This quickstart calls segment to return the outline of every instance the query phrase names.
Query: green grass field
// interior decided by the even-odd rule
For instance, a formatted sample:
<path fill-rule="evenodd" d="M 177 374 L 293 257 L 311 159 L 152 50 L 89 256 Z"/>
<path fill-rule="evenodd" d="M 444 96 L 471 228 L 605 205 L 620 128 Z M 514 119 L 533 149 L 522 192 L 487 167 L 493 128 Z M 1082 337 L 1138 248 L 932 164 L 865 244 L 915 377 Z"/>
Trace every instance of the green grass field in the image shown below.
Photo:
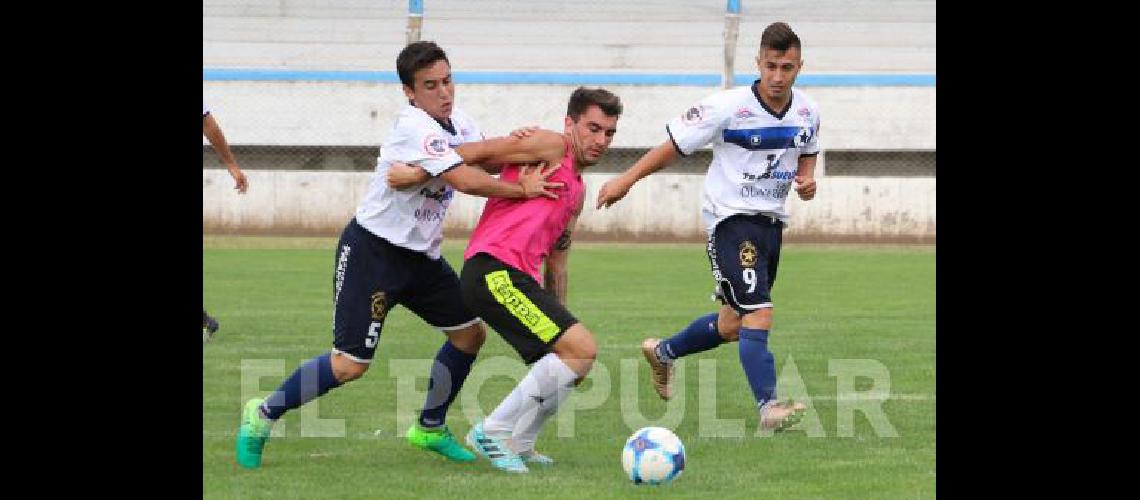
<path fill-rule="evenodd" d="M 259 471 L 242 470 L 234 462 L 234 439 L 243 398 L 268 394 L 300 363 L 331 348 L 333 238 L 203 238 L 204 307 L 222 323 L 216 337 L 203 347 L 203 490 L 206 497 L 339 498 L 531 498 L 539 496 L 589 498 L 931 498 L 935 493 L 935 250 L 931 247 L 785 246 L 773 295 L 776 309 L 770 344 L 780 375 L 780 397 L 809 395 L 812 411 L 798 429 L 775 436 L 757 437 L 757 413 L 733 343 L 684 359 L 684 397 L 668 404 L 655 395 L 638 345 L 645 336 L 669 337 L 696 317 L 715 310 L 707 261 L 702 244 L 636 245 L 576 243 L 570 258 L 569 307 L 599 341 L 599 376 L 584 383 L 569 400 L 595 407 L 573 411 L 573 438 L 564 414 L 551 419 L 538 440 L 538 449 L 558 460 L 554 467 L 519 476 L 498 472 L 485 461 L 457 465 L 408 446 L 401 434 L 419 411 L 430 362 L 444 337 L 401 307 L 388 315 L 373 365 L 362 379 L 335 390 L 279 422 Z M 625 439 L 639 426 L 681 417 L 669 425 L 685 443 L 688 463 L 677 482 L 663 487 L 633 486 L 623 475 L 619 456 Z M 523 372 L 515 354 L 496 333 L 491 332 L 459 400 L 450 408 L 449 423 L 461 437 L 472 425 L 467 415 L 489 413 L 515 382 L 501 371 Z M 882 413 L 852 411 L 858 393 L 884 388 L 882 375 L 889 374 L 890 398 L 869 402 Z M 461 266 L 459 242 L 449 241 L 444 254 L 457 270 Z M 715 419 L 744 422 L 719 424 L 710 417 L 715 396 Z M 414 387 L 397 383 L 416 375 Z M 324 432 L 340 437 L 305 437 Z"/>

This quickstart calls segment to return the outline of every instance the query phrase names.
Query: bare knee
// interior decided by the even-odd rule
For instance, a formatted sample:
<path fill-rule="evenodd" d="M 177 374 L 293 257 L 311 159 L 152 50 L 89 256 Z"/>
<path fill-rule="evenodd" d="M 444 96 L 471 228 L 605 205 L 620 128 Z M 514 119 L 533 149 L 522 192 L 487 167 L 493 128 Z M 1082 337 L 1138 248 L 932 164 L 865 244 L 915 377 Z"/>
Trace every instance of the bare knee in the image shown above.
<path fill-rule="evenodd" d="M 579 322 L 563 333 L 553 347 L 554 353 L 579 376 L 583 377 L 588 373 L 597 357 L 597 346 L 593 335 Z"/>
<path fill-rule="evenodd" d="M 330 355 L 331 357 L 331 364 L 333 373 L 338 382 L 343 384 L 360 378 L 367 370 L 370 364 L 357 362 L 350 359 L 342 354 L 334 353 Z"/>
<path fill-rule="evenodd" d="M 719 313 L 717 323 L 717 331 L 724 341 L 729 342 L 733 342 L 738 340 L 739 330 L 741 326 L 741 316 L 728 305 L 722 307 Z"/>
<path fill-rule="evenodd" d="M 456 348 L 465 353 L 474 355 L 478 353 L 486 339 L 486 333 L 485 329 L 481 323 L 476 323 L 462 329 L 453 331 L 447 333 L 449 340 Z"/>
<path fill-rule="evenodd" d="M 742 317 L 742 325 L 747 328 L 768 330 L 771 329 L 773 314 L 772 307 L 758 309 L 747 314 Z"/>

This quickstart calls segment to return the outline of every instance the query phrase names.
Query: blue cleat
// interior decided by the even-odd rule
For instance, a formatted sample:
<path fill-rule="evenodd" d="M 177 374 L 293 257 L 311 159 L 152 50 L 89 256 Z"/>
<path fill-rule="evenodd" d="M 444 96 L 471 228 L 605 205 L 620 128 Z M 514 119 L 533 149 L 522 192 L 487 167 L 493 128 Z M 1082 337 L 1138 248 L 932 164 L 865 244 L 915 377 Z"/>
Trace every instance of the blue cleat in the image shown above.
<path fill-rule="evenodd" d="M 525 473 L 529 471 L 522 458 L 507 445 L 503 439 L 493 437 L 485 434 L 482 421 L 472 427 L 466 437 L 467 444 L 479 454 L 490 460 L 492 465 L 501 470 L 514 473 Z"/>

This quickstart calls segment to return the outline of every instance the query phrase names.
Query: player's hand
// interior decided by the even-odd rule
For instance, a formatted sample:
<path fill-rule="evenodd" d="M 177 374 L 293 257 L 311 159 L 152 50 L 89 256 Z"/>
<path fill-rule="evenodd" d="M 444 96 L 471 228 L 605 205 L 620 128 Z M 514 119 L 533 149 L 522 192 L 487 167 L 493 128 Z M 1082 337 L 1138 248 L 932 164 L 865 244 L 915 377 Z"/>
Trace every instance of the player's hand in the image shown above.
<path fill-rule="evenodd" d="M 522 139 L 531 136 L 535 131 L 539 130 L 540 127 L 533 125 L 529 126 L 525 126 L 515 130 L 510 133 L 510 136 L 517 139 Z"/>
<path fill-rule="evenodd" d="M 234 189 L 238 191 L 241 194 L 245 194 L 248 188 L 248 181 L 244 173 L 238 168 L 234 167 L 229 169 L 229 172 L 235 181 L 235 185 Z"/>
<path fill-rule="evenodd" d="M 623 198 L 632 186 L 632 184 L 627 182 L 623 176 L 618 176 L 604 183 L 599 192 L 597 199 L 596 209 L 607 208 Z"/>
<path fill-rule="evenodd" d="M 388 169 L 387 182 L 389 187 L 396 189 L 403 189 L 423 183 L 430 177 L 425 170 L 417 166 L 410 165 L 400 162 L 393 162 Z"/>
<path fill-rule="evenodd" d="M 805 201 L 810 200 L 815 196 L 817 188 L 816 180 L 812 177 L 795 176 L 794 181 L 796 185 L 794 189 L 800 198 Z"/>
<path fill-rule="evenodd" d="M 563 187 L 565 183 L 559 182 L 547 182 L 547 179 L 556 171 L 561 167 L 561 163 L 549 168 L 546 162 L 541 162 L 536 165 L 530 167 L 525 165 L 520 168 L 518 181 L 523 188 L 526 199 L 542 196 L 553 199 L 558 199 L 558 195 L 549 190 Z"/>

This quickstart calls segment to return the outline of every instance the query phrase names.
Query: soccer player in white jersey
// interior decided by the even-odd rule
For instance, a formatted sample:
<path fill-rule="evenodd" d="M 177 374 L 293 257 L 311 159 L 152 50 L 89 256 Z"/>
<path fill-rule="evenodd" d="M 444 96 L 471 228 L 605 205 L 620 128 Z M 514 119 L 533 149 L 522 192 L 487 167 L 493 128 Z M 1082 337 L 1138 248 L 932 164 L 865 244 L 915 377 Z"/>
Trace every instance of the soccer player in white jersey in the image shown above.
<path fill-rule="evenodd" d="M 235 182 L 235 189 L 241 194 L 245 194 L 248 188 L 248 181 L 238 165 L 225 137 L 224 133 L 203 99 L 203 133 L 210 143 Z M 210 340 L 219 327 L 217 320 L 207 314 L 204 308 L 203 315 L 203 342 Z"/>
<path fill-rule="evenodd" d="M 780 431 L 798 422 L 805 407 L 802 403 L 777 401 L 775 359 L 766 347 L 774 308 L 769 294 L 776 275 L 784 227 L 789 219 L 783 204 L 791 187 L 804 200 L 811 200 L 816 192 L 814 170 L 819 149 L 820 118 L 816 103 L 792 86 L 802 66 L 800 39 L 785 22 L 774 22 L 763 31 L 757 60 L 760 76 L 751 86 L 725 90 L 703 99 L 667 124 L 668 140 L 645 154 L 625 172 L 605 183 L 598 194 L 597 207 L 607 207 L 624 197 L 635 182 L 711 142 L 714 156 L 707 172 L 702 203 L 702 220 L 708 234 L 707 252 L 722 304 L 719 311 L 701 317 L 667 340 L 645 339 L 641 348 L 652 370 L 655 389 L 663 399 L 670 399 L 674 359 L 710 349 L 723 343 L 739 340 L 739 356 L 759 410 L 762 429 Z"/>
<path fill-rule="evenodd" d="M 481 320 L 464 307 L 458 277 L 441 255 L 442 223 L 455 189 L 474 195 L 508 198 L 558 197 L 548 189 L 562 185 L 545 181 L 554 169 L 529 168 L 516 184 L 499 181 L 482 170 L 465 164 L 454 148 L 463 143 L 483 139 L 474 122 L 454 106 L 454 89 L 449 62 L 444 51 L 433 42 L 417 42 L 404 47 L 397 59 L 397 71 L 410 104 L 403 109 L 382 148 L 367 192 L 337 244 L 334 272 L 333 349 L 302 364 L 268 398 L 253 398 L 245 404 L 236 443 L 237 462 L 243 467 L 258 468 L 273 423 L 285 413 L 345 383 L 360 378 L 370 366 L 387 312 L 399 303 L 448 336 L 439 351 L 430 374 L 429 393 L 418 423 L 408 430 L 407 438 L 412 444 L 458 461 L 474 461 L 477 457 L 457 442 L 443 420 L 447 410 L 463 383 L 486 336 Z M 433 178 L 417 190 L 399 191 L 387 186 L 387 170 L 396 163 L 414 164 L 429 172 Z"/>

